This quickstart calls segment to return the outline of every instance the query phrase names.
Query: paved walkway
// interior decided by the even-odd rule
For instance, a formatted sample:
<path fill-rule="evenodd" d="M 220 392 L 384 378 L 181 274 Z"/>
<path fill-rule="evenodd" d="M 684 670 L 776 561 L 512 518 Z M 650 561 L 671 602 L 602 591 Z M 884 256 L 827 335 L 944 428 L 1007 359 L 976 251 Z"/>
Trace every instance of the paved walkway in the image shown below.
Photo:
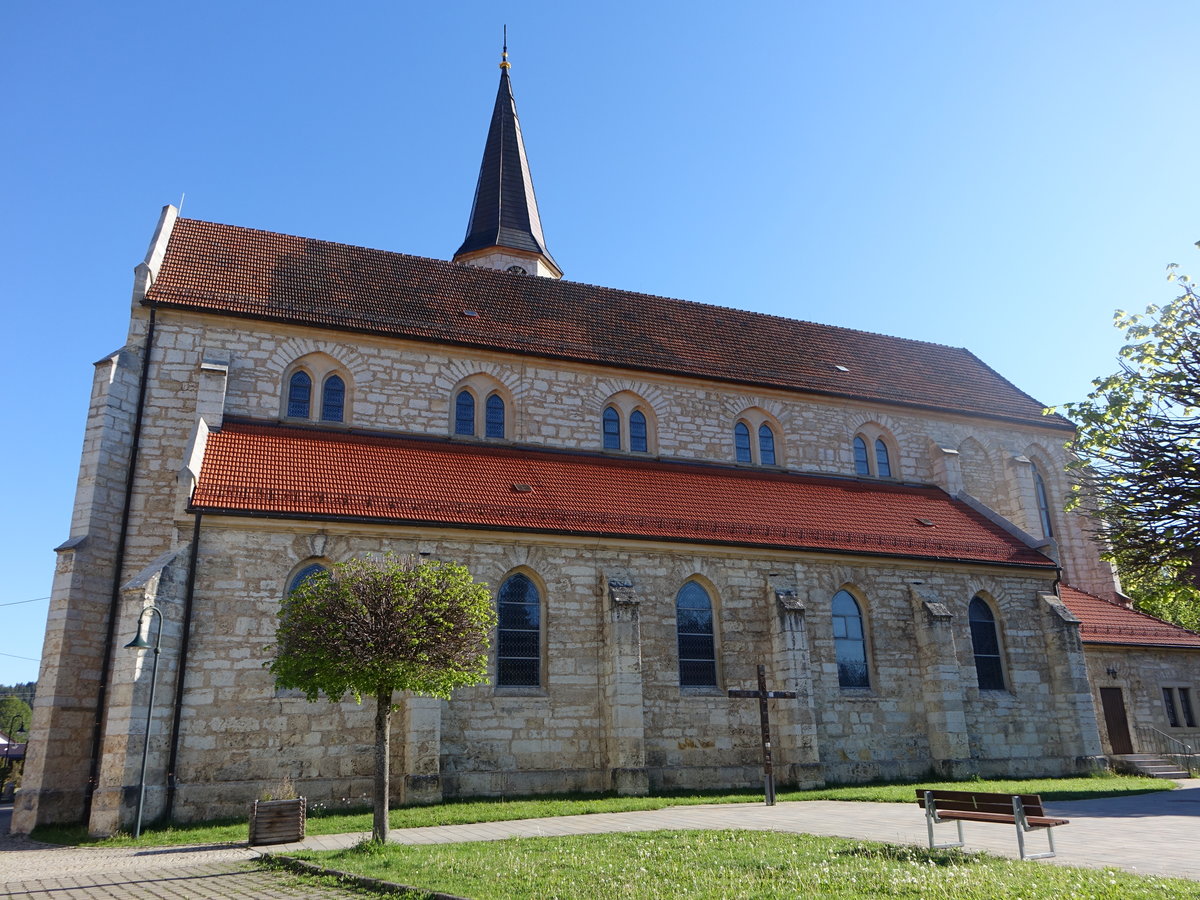
<path fill-rule="evenodd" d="M 352 896 L 339 890 L 312 888 L 293 882 L 288 876 L 254 869 L 249 863 L 258 853 L 251 848 L 230 846 L 167 848 L 70 848 L 41 844 L 22 838 L 1 837 L 0 842 L 0 894 L 28 900 L 98 900 L 102 898 L 199 898 L 203 900 L 274 900 L 297 897 L 344 898 Z M 397 843 L 424 844 L 539 836 L 674 829 L 740 828 L 817 834 L 923 845 L 927 841 L 923 815 L 915 804 L 884 804 L 818 801 L 781 803 L 774 807 L 746 804 L 675 807 L 654 811 L 586 815 L 506 822 L 396 830 L 388 836 Z M 1071 825 L 1055 830 L 1059 857 L 1043 862 L 1070 865 L 1113 866 L 1139 873 L 1200 879 L 1200 778 L 1182 782 L 1180 790 L 1127 797 L 1048 804 L 1049 814 L 1071 818 Z M 1006 826 L 965 823 L 967 848 L 1016 857 L 1015 832 Z M 294 849 L 332 849 L 352 846 L 365 836 L 358 834 L 311 837 L 297 844 L 262 848 L 273 853 Z M 1040 848 L 1044 834 L 1029 834 L 1030 847 Z M 6 811 L 0 808 L 0 835 L 7 832 Z M 946 840 L 955 832 L 946 825 Z"/>

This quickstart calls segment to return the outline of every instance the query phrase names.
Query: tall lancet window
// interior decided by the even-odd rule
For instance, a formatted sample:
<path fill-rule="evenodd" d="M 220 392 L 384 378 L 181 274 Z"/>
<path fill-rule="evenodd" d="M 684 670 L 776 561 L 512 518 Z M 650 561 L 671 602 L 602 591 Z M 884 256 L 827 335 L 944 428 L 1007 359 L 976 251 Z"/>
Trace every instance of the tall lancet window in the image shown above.
<path fill-rule="evenodd" d="M 679 591 L 676 601 L 677 623 L 677 638 L 680 682 L 681 686 L 702 687 L 715 687 L 717 683 L 714 625 L 712 601 L 707 591 L 695 581 L 689 581 Z"/>
<path fill-rule="evenodd" d="M 322 390 L 321 420 L 328 422 L 342 422 L 344 417 L 345 383 L 339 375 L 330 375 L 325 381 Z"/>
<path fill-rule="evenodd" d="M 455 402 L 455 435 L 475 435 L 475 398 L 469 391 L 464 389 L 457 394 Z"/>
<path fill-rule="evenodd" d="M 603 448 L 609 450 L 621 450 L 621 425 L 620 416 L 615 408 L 609 406 L 604 409 L 602 420 L 603 440 Z"/>
<path fill-rule="evenodd" d="M 1049 497 L 1045 483 L 1041 474 L 1037 467 L 1033 465 L 1032 470 L 1039 518 L 1044 537 L 1049 538 L 1054 536 L 1051 518 Z"/>
<path fill-rule="evenodd" d="M 312 379 L 305 371 L 297 371 L 290 377 L 287 410 L 288 417 L 297 418 L 308 418 L 310 408 L 312 388 Z"/>
<path fill-rule="evenodd" d="M 505 406 L 503 398 L 498 394 L 492 394 L 487 398 L 485 410 L 486 414 L 485 433 L 487 438 L 503 439 L 505 435 Z"/>
<path fill-rule="evenodd" d="M 834 595 L 832 603 L 833 629 L 839 686 L 843 688 L 869 688 L 866 639 L 862 613 L 856 599 L 847 590 L 840 590 Z"/>

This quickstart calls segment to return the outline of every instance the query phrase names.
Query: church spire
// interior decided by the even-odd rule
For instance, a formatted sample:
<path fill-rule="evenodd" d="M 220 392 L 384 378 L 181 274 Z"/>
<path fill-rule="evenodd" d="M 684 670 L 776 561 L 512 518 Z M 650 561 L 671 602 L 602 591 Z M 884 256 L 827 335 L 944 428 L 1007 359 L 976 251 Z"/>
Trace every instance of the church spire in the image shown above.
<path fill-rule="evenodd" d="M 484 152 L 466 236 L 453 258 L 456 262 L 558 278 L 563 274 L 546 248 L 531 177 L 510 82 L 506 37 L 502 54 L 500 82 Z"/>

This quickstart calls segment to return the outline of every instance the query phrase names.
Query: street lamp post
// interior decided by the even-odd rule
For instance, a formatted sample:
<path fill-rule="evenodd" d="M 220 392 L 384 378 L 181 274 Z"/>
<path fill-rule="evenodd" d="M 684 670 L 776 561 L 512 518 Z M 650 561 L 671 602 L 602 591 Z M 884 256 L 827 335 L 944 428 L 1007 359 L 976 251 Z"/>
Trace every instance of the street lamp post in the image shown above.
<path fill-rule="evenodd" d="M 158 608 L 152 605 L 143 609 L 138 619 L 138 632 L 136 637 L 124 647 L 128 649 L 153 649 L 153 655 L 149 697 L 147 707 L 145 737 L 143 746 L 138 793 L 137 813 L 134 839 L 140 837 L 143 814 L 147 761 L 155 692 L 157 667 L 160 649 L 163 616 Z M 148 640 L 149 620 L 158 617 L 157 627 L 153 645 Z"/>

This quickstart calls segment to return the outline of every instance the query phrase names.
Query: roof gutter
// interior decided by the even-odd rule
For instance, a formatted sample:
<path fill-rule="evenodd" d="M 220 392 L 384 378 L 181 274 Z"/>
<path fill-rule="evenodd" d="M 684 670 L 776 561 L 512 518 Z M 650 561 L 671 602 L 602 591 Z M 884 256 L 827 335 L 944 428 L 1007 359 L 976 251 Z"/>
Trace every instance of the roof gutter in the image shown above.
<path fill-rule="evenodd" d="M 287 513 L 229 508 L 189 506 L 189 510 L 198 513 L 260 519 L 356 523 L 402 527 L 436 527 L 493 532 L 512 532 L 580 537 L 733 547 L 750 547 L 791 552 L 892 559 L 906 559 L 957 565 L 970 565 L 1031 570 L 1047 574 L 1058 569 L 1049 559 L 1045 564 L 983 560 L 952 556 L 922 555 L 866 550 L 857 550 L 812 546 L 672 536 L 652 536 L 630 533 L 544 528 L 468 523 L 436 522 L 378 517 L 354 517 L 308 513 Z"/>

